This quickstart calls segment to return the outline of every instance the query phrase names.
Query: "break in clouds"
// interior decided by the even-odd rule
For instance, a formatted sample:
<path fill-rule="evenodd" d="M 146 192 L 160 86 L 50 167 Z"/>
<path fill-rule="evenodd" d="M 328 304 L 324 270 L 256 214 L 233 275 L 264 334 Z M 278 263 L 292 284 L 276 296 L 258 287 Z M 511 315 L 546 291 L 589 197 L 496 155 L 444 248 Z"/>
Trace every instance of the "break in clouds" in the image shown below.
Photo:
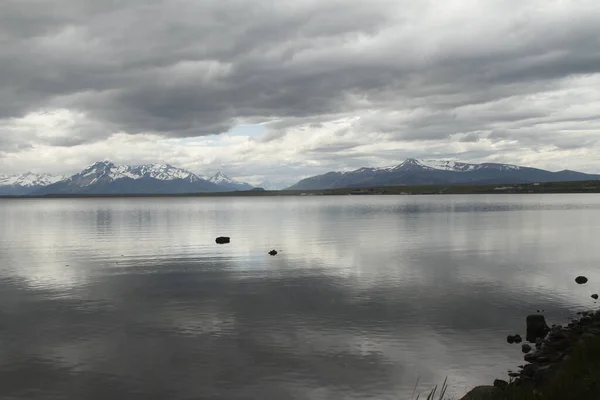
<path fill-rule="evenodd" d="M 37 172 L 73 172 L 98 159 L 110 158 L 123 163 L 166 162 L 202 173 L 221 169 L 234 176 L 257 180 L 263 176 L 290 180 L 330 170 L 399 163 L 405 157 L 452 158 L 468 161 L 500 161 L 554 169 L 568 168 L 600 173 L 595 161 L 600 157 L 600 6 L 594 0 L 450 0 L 442 2 L 425 0 L 296 0 L 292 2 L 257 0 L 113 0 L 3 0 L 0 23 L 0 173 Z"/>

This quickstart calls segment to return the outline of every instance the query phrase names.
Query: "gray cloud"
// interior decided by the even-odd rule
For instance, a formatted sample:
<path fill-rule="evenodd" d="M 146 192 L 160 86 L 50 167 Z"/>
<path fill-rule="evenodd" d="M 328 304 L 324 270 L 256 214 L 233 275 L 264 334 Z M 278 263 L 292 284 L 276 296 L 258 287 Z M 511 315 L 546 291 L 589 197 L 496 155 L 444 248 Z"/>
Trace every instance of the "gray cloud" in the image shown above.
<path fill-rule="evenodd" d="M 431 140 L 432 144 L 450 140 L 467 145 L 498 142 L 500 132 L 526 147 L 547 144 L 566 150 L 597 142 L 597 138 L 570 140 L 574 125 L 586 122 L 585 132 L 598 132 L 600 120 L 593 105 L 600 101 L 599 91 L 589 88 L 589 82 L 596 82 L 600 71 L 600 10 L 593 1 L 554 2 L 501 0 L 480 5 L 455 0 L 442 7 L 433 2 L 375 0 L 367 3 L 358 0 L 298 1 L 288 4 L 247 0 L 212 1 L 169 0 L 109 2 L 89 0 L 23 1 L 7 0 L 0 16 L 0 119 L 1 127 L 0 152 L 17 152 L 35 144 L 57 147 L 76 147 L 108 139 L 118 132 L 130 134 L 151 133 L 172 137 L 195 137 L 224 133 L 241 123 L 269 122 L 267 134 L 255 139 L 259 144 L 278 143 L 291 134 L 302 136 L 337 118 L 362 117 L 351 128 L 353 135 L 300 149 L 296 155 L 318 160 L 318 154 L 341 154 L 362 145 L 360 137 L 380 133 L 390 142 Z M 27 136 L 12 126 L 41 110 L 66 110 L 79 116 L 75 122 L 55 128 L 52 134 L 35 125 Z"/>

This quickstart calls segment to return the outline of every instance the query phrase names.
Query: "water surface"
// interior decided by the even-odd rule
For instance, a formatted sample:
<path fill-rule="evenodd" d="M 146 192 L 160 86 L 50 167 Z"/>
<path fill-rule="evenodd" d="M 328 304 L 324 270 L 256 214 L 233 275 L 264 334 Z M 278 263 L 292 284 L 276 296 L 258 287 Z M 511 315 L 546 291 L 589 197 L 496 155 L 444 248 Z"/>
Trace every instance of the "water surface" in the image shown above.
<path fill-rule="evenodd" d="M 350 196 L 326 197 L 74 199 L 0 200 L 0 398 L 5 399 L 126 399 L 396 399 L 409 397 L 418 378 L 423 390 L 449 377 L 453 394 L 460 395 L 473 385 L 488 384 L 522 362 L 518 348 L 505 343 L 505 335 L 523 331 L 525 315 L 542 308 L 550 322 L 562 323 L 576 311 L 593 305 L 589 295 L 600 290 L 600 259 L 600 196 L 591 195 L 481 195 L 477 196 Z M 573 280 L 579 273 L 588 276 L 590 284 L 578 287 Z M 220 235 L 232 236 L 232 244 L 220 246 L 213 242 Z M 281 250 L 275 258 L 266 254 L 271 249 Z"/>

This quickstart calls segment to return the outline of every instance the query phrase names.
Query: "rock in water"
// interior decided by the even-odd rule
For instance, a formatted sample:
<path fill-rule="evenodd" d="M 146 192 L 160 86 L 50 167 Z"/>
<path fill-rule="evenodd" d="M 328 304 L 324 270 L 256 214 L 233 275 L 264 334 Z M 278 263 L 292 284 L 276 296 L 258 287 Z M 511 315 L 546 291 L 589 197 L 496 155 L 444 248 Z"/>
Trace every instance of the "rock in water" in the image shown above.
<path fill-rule="evenodd" d="M 539 314 L 534 314 L 527 316 L 526 320 L 527 330 L 527 340 L 534 343 L 537 338 L 544 338 L 550 330 L 547 324 L 544 316 Z"/>
<path fill-rule="evenodd" d="M 591 297 L 595 300 L 598 300 L 599 299 L 599 295 L 597 294 L 593 294 Z"/>
<path fill-rule="evenodd" d="M 274 256 L 278 254 L 279 253 L 275 250 L 270 250 L 268 254 L 272 256 Z"/>
<path fill-rule="evenodd" d="M 580 284 L 584 284 L 588 282 L 588 279 L 586 277 L 582 276 L 579 276 L 575 279 L 576 283 Z"/>
<path fill-rule="evenodd" d="M 215 241 L 216 241 L 217 244 L 223 244 L 230 243 L 230 237 L 217 237 Z"/>
<path fill-rule="evenodd" d="M 515 342 L 514 336 L 512 335 L 508 335 L 507 338 L 507 343 L 512 344 Z"/>
<path fill-rule="evenodd" d="M 532 348 L 529 344 L 526 343 L 522 345 L 522 352 L 526 354 L 530 352 L 531 352 Z"/>
<path fill-rule="evenodd" d="M 522 342 L 522 337 L 518 334 L 514 336 L 514 342 L 518 344 Z"/>

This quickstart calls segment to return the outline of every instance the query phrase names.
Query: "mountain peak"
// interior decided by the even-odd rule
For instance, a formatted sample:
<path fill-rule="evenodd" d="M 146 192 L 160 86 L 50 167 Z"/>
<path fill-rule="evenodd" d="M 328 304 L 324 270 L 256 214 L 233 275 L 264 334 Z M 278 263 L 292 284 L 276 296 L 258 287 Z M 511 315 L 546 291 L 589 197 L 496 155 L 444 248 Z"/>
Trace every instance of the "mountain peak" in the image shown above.
<path fill-rule="evenodd" d="M 219 184 L 222 183 L 237 183 L 237 182 L 229 177 L 221 171 L 219 171 L 207 180 L 211 182 Z"/>

